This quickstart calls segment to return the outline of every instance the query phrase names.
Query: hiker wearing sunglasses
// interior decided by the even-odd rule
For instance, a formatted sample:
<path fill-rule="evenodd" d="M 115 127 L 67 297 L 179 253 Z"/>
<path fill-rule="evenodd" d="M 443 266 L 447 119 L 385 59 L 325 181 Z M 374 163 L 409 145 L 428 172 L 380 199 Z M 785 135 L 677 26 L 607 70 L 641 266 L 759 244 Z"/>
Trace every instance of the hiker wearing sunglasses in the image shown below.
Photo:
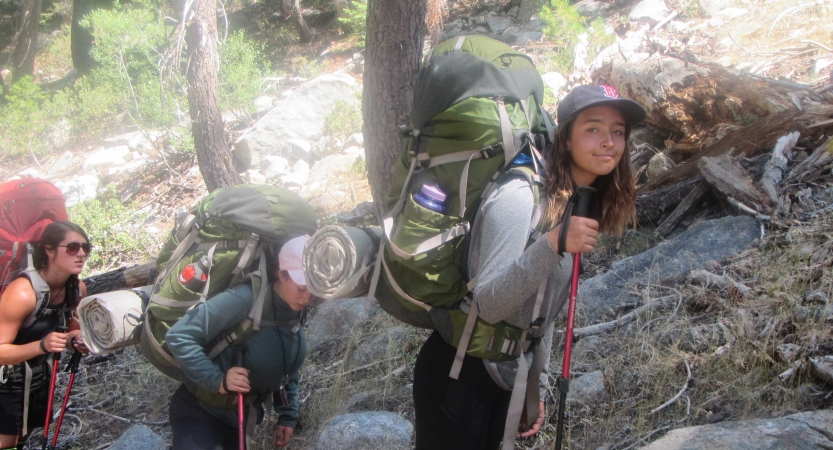
<path fill-rule="evenodd" d="M 303 247 L 309 237 L 305 235 L 291 239 L 282 245 L 279 252 L 268 246 L 264 257 L 270 285 L 272 308 L 263 313 L 260 329 L 238 345 L 229 345 L 212 360 L 205 350 L 222 338 L 230 338 L 228 331 L 247 318 L 255 299 L 252 286 L 246 283 L 222 292 L 188 311 L 166 334 L 167 345 L 188 379 L 177 390 L 171 400 L 169 416 L 173 436 L 172 443 L 176 450 L 204 450 L 244 448 L 237 434 L 244 428 L 249 438 L 255 424 L 262 421 L 264 414 L 263 404 L 271 396 L 274 409 L 279 416 L 273 444 L 280 448 L 289 444 L 299 417 L 297 396 L 300 368 L 306 356 L 306 345 L 303 327 L 306 309 L 313 297 L 307 289 L 302 266 Z M 243 394 L 245 408 L 244 417 L 238 417 L 238 394 Z"/>
<path fill-rule="evenodd" d="M 46 226 L 40 239 L 33 244 L 33 266 L 23 271 L 9 284 L 0 297 L 0 390 L 0 449 L 14 448 L 25 441 L 31 429 L 43 425 L 47 410 L 51 370 L 48 359 L 66 349 L 87 352 L 78 322 L 72 315 L 80 300 L 86 295 L 86 286 L 77 278 L 83 269 L 91 248 L 87 234 L 79 225 L 66 221 L 57 221 Z M 57 331 L 58 327 L 66 327 L 67 332 Z"/>
<path fill-rule="evenodd" d="M 568 300 L 573 259 L 564 253 L 586 253 L 593 250 L 600 232 L 620 233 L 634 218 L 636 193 L 627 141 L 633 126 L 645 119 L 646 113 L 638 103 L 618 96 L 611 86 L 577 86 L 558 104 L 558 128 L 555 141 L 545 154 L 547 167 L 545 221 L 555 227 L 529 246 L 528 241 L 535 201 L 529 181 L 509 178 L 484 199 L 473 228 L 468 263 L 470 279 L 477 278 L 472 292 L 480 318 L 489 323 L 506 322 L 521 329 L 528 329 L 529 345 L 522 348 L 530 365 L 526 395 L 545 399 L 554 321 Z M 414 368 L 416 449 L 497 449 L 503 440 L 505 448 L 514 448 L 514 438 L 536 435 L 545 420 L 544 401 L 538 402 L 537 414 L 521 416 L 517 431 L 505 428 L 515 376 L 519 369 L 518 360 L 497 362 L 466 355 L 457 381 L 448 376 L 457 350 L 435 331 L 423 345 Z M 565 239 L 559 239 L 566 206 L 574 191 L 583 185 L 597 189 L 591 204 L 588 218 L 574 216 L 569 220 Z M 536 306 L 539 287 L 544 296 Z M 538 318 L 529 323 L 535 313 Z"/>

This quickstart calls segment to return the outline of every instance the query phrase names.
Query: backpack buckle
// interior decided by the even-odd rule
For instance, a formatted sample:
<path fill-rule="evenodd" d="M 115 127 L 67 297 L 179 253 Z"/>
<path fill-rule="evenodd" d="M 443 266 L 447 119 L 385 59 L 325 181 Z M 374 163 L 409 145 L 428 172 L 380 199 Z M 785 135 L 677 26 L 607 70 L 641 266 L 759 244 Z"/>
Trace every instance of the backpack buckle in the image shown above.
<path fill-rule="evenodd" d="M 543 326 L 544 319 L 543 317 L 539 317 L 530 323 L 529 330 L 536 330 L 541 327 L 542 324 Z"/>

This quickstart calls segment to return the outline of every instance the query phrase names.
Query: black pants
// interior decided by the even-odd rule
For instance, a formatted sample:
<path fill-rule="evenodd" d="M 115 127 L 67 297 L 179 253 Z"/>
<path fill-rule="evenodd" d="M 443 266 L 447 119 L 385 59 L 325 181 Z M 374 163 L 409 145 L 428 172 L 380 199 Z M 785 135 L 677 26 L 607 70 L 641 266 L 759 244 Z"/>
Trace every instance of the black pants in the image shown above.
<path fill-rule="evenodd" d="M 239 448 L 238 435 L 238 428 L 230 425 L 206 411 L 200 404 L 198 399 L 182 384 L 172 397 L 169 412 L 169 420 L 172 431 L 172 446 L 174 450 L 222 450 L 229 449 L 234 450 Z"/>
<path fill-rule="evenodd" d="M 489 376 L 481 359 L 466 355 L 458 381 L 448 377 L 456 351 L 454 347 L 445 342 L 436 330 L 423 345 L 415 365 L 413 391 L 415 408 L 416 450 L 496 450 L 501 443 L 511 395 L 511 391 L 501 389 Z"/>

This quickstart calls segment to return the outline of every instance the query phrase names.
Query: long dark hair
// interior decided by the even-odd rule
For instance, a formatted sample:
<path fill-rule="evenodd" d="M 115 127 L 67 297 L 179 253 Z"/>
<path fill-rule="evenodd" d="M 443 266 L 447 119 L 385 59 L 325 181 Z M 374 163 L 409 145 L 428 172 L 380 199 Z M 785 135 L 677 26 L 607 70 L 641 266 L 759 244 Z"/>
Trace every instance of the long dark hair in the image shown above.
<path fill-rule="evenodd" d="M 620 161 L 610 174 L 597 177 L 592 185 L 597 191 L 590 213 L 591 217 L 599 221 L 601 230 L 608 233 L 621 234 L 627 224 L 635 222 L 636 189 L 631 162 L 631 152 L 628 140 L 633 126 L 626 119 L 625 134 L 626 145 Z M 576 187 L 571 174 L 572 156 L 567 147 L 578 112 L 564 124 L 560 125 L 556 139 L 548 151 L 548 170 L 546 187 L 547 197 L 547 210 L 545 218 L 552 227 L 561 222 L 563 213 L 569 199 Z"/>
<path fill-rule="evenodd" d="M 86 242 L 90 242 L 89 237 L 81 226 L 68 221 L 55 221 L 45 227 L 40 239 L 33 243 L 34 250 L 33 255 L 33 264 L 36 269 L 47 269 L 49 262 L 47 249 L 53 249 L 57 251 L 59 245 L 65 238 L 69 232 L 75 232 L 79 234 L 84 238 Z M 75 305 L 79 299 L 77 297 L 79 283 L 79 279 L 77 275 L 70 276 L 65 285 L 65 298 L 69 305 Z"/>

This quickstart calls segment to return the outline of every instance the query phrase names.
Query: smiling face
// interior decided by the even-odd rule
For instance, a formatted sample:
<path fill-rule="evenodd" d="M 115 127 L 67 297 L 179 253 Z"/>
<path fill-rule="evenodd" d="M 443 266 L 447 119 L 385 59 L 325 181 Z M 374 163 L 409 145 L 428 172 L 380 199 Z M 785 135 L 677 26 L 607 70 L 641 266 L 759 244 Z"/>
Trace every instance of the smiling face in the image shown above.
<path fill-rule="evenodd" d="M 49 261 L 49 270 L 59 270 L 70 275 L 76 275 L 82 272 L 88 255 L 83 249 L 79 249 L 77 253 L 73 255 L 68 254 L 66 245 L 73 243 L 87 243 L 87 240 L 80 234 L 74 231 L 68 231 L 62 241 L 55 247 L 46 247 L 46 251 Z"/>
<path fill-rule="evenodd" d="M 568 150 L 572 157 L 571 170 L 573 181 L 579 186 L 589 186 L 597 177 L 607 175 L 614 170 L 622 157 L 626 144 L 626 124 L 623 115 L 615 107 L 603 105 L 588 108 L 580 112 L 573 123 L 567 146 Z"/>

